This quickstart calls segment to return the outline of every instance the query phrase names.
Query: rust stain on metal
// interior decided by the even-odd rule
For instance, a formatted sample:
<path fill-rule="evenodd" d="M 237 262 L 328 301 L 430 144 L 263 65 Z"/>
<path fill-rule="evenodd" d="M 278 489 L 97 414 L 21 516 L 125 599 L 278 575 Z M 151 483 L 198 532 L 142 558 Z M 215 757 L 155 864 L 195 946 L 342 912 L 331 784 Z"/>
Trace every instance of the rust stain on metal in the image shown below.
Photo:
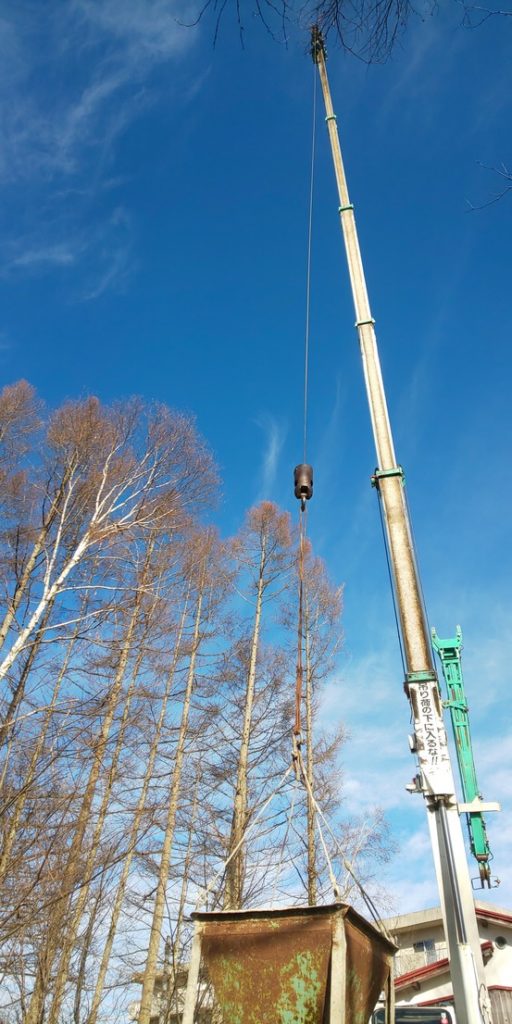
<path fill-rule="evenodd" d="M 322 1005 L 325 987 L 317 969 L 319 957 L 314 955 L 311 951 L 298 953 L 280 970 L 281 994 L 276 1006 L 277 1019 L 285 1024 L 313 1024 L 318 1018 L 318 997 L 322 996 Z"/>
<path fill-rule="evenodd" d="M 347 978 L 347 1024 L 366 1024 L 378 1000 L 389 973 L 393 954 L 393 946 L 360 916 L 350 909 L 345 919 L 345 933 L 347 948 L 346 966 Z"/>
<path fill-rule="evenodd" d="M 334 922 L 342 916 L 346 942 L 346 963 L 335 964 L 335 969 L 344 971 L 346 980 L 346 1009 L 344 1021 L 334 1021 L 330 1024 L 367 1024 L 390 969 L 393 947 L 377 931 L 346 905 L 312 908 L 291 908 L 286 910 L 198 914 L 193 916 L 200 922 L 203 956 L 224 1024 L 328 1024 L 331 959 Z"/>
<path fill-rule="evenodd" d="M 319 919 L 310 923 L 301 916 L 266 916 L 251 919 L 242 914 L 237 920 L 235 915 L 222 915 L 222 919 L 203 922 L 202 947 L 204 957 L 225 1024 L 315 1024 L 322 1019 L 330 951 L 330 921 Z"/>

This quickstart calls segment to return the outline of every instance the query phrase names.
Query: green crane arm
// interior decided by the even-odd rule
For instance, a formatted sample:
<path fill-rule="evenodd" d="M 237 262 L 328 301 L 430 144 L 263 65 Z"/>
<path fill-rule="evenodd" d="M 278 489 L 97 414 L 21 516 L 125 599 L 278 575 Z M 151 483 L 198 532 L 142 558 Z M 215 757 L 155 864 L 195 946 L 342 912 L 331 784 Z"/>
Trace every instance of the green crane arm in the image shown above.
<path fill-rule="evenodd" d="M 478 863 L 481 887 L 491 887 L 490 862 L 492 858 L 487 836 L 483 810 L 499 809 L 497 804 L 483 804 L 478 785 L 472 747 L 469 720 L 469 711 L 464 687 L 461 658 L 462 644 L 462 631 L 458 625 L 455 637 L 444 639 L 438 637 L 436 630 L 432 628 L 432 644 L 440 659 L 447 690 L 447 700 L 443 701 L 443 706 L 449 710 L 452 724 L 464 802 L 461 808 L 466 812 L 466 817 L 471 851 Z"/>

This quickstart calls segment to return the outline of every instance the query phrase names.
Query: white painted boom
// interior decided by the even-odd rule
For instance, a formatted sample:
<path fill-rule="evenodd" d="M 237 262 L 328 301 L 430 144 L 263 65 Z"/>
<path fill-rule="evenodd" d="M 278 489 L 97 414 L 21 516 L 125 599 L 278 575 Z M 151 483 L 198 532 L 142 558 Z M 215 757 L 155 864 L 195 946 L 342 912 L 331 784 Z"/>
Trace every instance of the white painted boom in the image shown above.
<path fill-rule="evenodd" d="M 339 211 L 346 252 L 378 464 L 374 479 L 383 506 L 406 668 L 405 689 L 410 702 L 414 724 L 412 747 L 420 769 L 412 789 L 424 795 L 448 948 L 457 1020 L 461 1024 L 492 1024 L 489 997 L 486 986 L 475 911 L 440 697 L 412 539 L 408 509 L 405 499 L 403 472 L 396 460 L 372 316 L 368 297 L 353 208 L 349 196 L 325 64 L 325 50 L 319 29 L 313 28 L 312 55 L 320 74 L 340 203 Z"/>

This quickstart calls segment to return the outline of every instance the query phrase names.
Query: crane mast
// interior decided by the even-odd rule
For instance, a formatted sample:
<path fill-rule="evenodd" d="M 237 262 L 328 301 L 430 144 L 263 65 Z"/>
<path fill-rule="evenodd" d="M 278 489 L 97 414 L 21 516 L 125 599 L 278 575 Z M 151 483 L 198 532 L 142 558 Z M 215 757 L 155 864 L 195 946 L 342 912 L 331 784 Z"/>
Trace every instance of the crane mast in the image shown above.
<path fill-rule="evenodd" d="M 339 212 L 347 259 L 377 459 L 377 467 L 373 479 L 383 509 L 406 670 L 405 691 L 410 703 L 414 729 L 410 744 L 418 765 L 418 773 L 409 789 L 424 796 L 449 956 L 458 1024 L 492 1024 L 489 997 L 486 986 L 475 911 L 443 715 L 439 685 L 434 664 L 404 489 L 404 473 L 396 458 L 372 316 L 358 239 L 353 205 L 350 201 L 327 74 L 325 46 L 319 28 L 312 28 L 311 52 L 320 76 L 339 198 Z"/>

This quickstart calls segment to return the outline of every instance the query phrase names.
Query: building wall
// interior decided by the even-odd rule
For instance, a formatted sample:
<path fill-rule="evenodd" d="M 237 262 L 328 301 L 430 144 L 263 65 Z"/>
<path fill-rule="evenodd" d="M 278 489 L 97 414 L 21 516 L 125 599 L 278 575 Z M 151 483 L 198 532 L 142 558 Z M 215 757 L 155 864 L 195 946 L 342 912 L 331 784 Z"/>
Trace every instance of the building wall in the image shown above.
<path fill-rule="evenodd" d="M 491 1006 L 493 1018 L 493 1024 L 512 1024 L 512 991 L 491 991 L 490 995 L 491 999 Z"/>
<path fill-rule="evenodd" d="M 477 916 L 480 939 L 482 943 L 492 943 L 491 950 L 486 950 L 484 959 L 486 980 L 490 990 L 492 1003 L 496 1006 L 494 1024 L 512 1024 L 512 926 L 511 913 L 483 903 L 478 905 L 490 913 L 502 914 L 504 920 L 497 920 L 484 916 Z M 401 916 L 386 923 L 399 948 L 396 960 L 396 977 L 426 966 L 430 963 L 448 957 L 442 924 L 438 909 Z M 420 977 L 405 988 L 397 990 L 397 1004 L 411 1005 L 434 1000 L 441 1002 L 452 994 L 448 969 L 434 977 Z M 420 949 L 421 942 L 425 948 Z"/>
<path fill-rule="evenodd" d="M 490 940 L 493 944 L 493 955 L 486 964 L 485 972 L 488 986 L 499 985 L 507 985 L 512 987 L 512 925 L 479 919 L 479 933 L 482 941 Z"/>
<path fill-rule="evenodd" d="M 418 926 L 402 937 L 398 932 L 393 936 L 400 949 L 395 959 L 395 972 L 397 976 L 424 966 L 447 956 L 447 949 L 442 926 L 438 924 L 429 924 L 422 926 Z M 423 950 L 417 947 L 423 944 Z M 431 943 L 433 948 L 427 948 Z"/>

